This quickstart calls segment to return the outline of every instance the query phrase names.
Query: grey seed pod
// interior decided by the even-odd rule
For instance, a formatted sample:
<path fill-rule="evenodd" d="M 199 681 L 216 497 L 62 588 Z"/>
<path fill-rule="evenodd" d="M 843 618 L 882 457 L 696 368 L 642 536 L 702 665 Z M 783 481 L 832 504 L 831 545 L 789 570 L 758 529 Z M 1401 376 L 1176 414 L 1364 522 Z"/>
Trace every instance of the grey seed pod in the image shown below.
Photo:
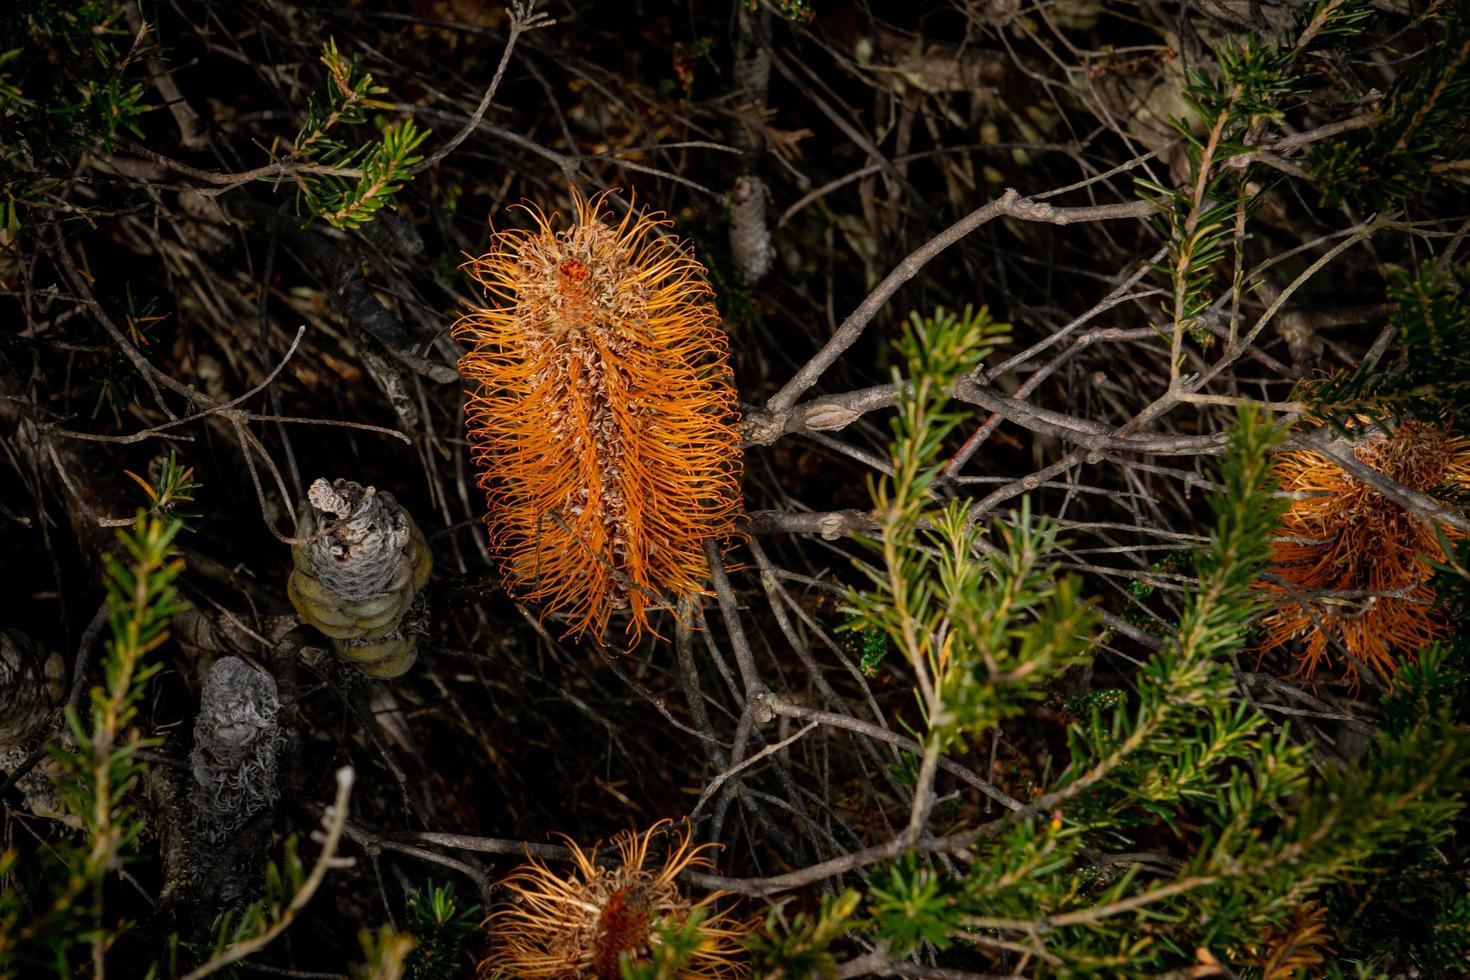
<path fill-rule="evenodd" d="M 426 599 L 419 593 L 392 632 L 376 639 L 353 639 L 334 641 L 334 649 L 342 658 L 352 661 L 363 674 L 375 679 L 393 679 L 404 675 L 417 659 L 416 647 L 418 638 L 428 633 L 428 612 Z"/>
<path fill-rule="evenodd" d="M 60 657 L 54 653 L 46 656 L 24 635 L 13 629 L 0 630 L 0 745 L 26 742 L 40 726 L 62 695 L 65 667 Z"/>
<path fill-rule="evenodd" d="M 331 483 L 320 478 L 311 485 L 299 522 L 298 534 L 315 539 L 293 547 L 294 569 L 288 581 L 288 595 L 302 619 L 332 639 L 333 650 L 372 678 L 395 678 L 406 672 L 416 658 L 417 637 L 426 631 L 422 614 L 412 627 L 407 623 L 411 607 L 430 574 L 431 557 L 426 540 L 409 515 L 389 494 L 342 479 Z"/>
<path fill-rule="evenodd" d="M 40 744 L 47 718 L 64 695 L 65 666 L 60 656 L 54 653 L 46 655 L 23 634 L 7 629 L 0 632 L 0 770 L 10 773 L 23 763 Z M 52 760 L 44 759 L 16 782 L 27 810 L 36 816 L 54 819 L 65 819 L 65 810 L 51 779 Z"/>
<path fill-rule="evenodd" d="M 736 83 L 742 90 L 747 101 L 758 108 L 764 106 L 768 95 L 771 62 L 767 46 L 769 39 L 769 29 L 765 11 L 752 11 L 745 4 L 737 5 L 737 31 L 733 72 Z"/>
<path fill-rule="evenodd" d="M 729 236 L 733 262 L 744 278 L 753 285 L 770 271 L 775 256 L 766 215 L 769 192 L 763 181 L 758 176 L 743 176 L 737 179 L 730 195 L 731 218 Z"/>
<path fill-rule="evenodd" d="M 205 845 L 215 845 L 237 832 L 249 819 L 278 800 L 277 757 L 286 737 L 278 722 L 279 700 L 274 677 L 231 655 L 215 661 L 206 680 L 194 732 L 194 745 L 189 758 L 193 780 L 190 795 L 193 830 Z"/>
<path fill-rule="evenodd" d="M 75 816 L 68 816 L 65 806 L 56 790 L 51 774 L 56 766 L 51 758 L 44 758 L 16 782 L 16 788 L 21 792 L 25 809 L 35 816 L 48 819 L 61 820 L 73 826 L 81 826 Z M 21 745 L 0 745 L 0 770 L 11 773 L 31 755 L 32 749 Z"/>

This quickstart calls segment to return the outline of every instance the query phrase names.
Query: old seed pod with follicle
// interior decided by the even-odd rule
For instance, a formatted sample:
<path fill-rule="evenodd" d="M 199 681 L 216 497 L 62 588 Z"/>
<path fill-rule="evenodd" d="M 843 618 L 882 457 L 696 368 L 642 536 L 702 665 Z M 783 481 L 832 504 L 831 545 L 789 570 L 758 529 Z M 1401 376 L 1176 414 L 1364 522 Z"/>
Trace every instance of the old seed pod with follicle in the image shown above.
<path fill-rule="evenodd" d="M 417 635 L 424 631 L 424 608 L 418 594 L 429 578 L 432 563 L 427 541 L 410 516 L 390 494 L 346 480 L 316 480 L 310 488 L 298 522 L 298 534 L 307 540 L 292 547 L 294 568 L 288 581 L 288 594 L 300 617 L 330 638 L 334 652 L 372 678 L 387 679 L 402 676 L 416 660 Z"/>
<path fill-rule="evenodd" d="M 274 804 L 280 795 L 277 783 L 277 757 L 287 738 L 278 721 L 280 705 L 275 678 L 234 656 L 217 659 L 206 677 L 194 730 L 194 744 L 189 757 L 193 783 L 190 796 L 193 825 L 203 848 L 212 848 L 233 836 L 256 813 Z"/>
<path fill-rule="evenodd" d="M 682 930 L 697 911 L 701 916 L 693 928 L 697 941 L 681 967 L 673 975 L 684 979 L 742 977 L 748 972 L 740 941 L 754 926 L 714 907 L 725 893 L 711 892 L 695 901 L 682 896 L 676 880 L 686 869 L 705 870 L 713 867 L 703 852 L 715 845 L 693 846 L 687 832 L 670 833 L 663 863 L 649 867 L 650 845 L 668 821 L 662 821 L 643 834 L 628 832 L 616 839 L 617 860 L 600 868 L 592 856 L 570 841 L 572 869 L 563 877 L 533 857 L 500 882 L 514 898 L 493 910 L 488 920 L 492 952 L 480 967 L 481 977 L 556 978 L 589 978 L 615 980 L 622 976 L 622 963 L 633 965 L 658 959 L 661 930 Z"/>
<path fill-rule="evenodd" d="M 630 641 L 650 631 L 649 612 L 701 591 L 707 573 L 703 541 L 732 535 L 739 510 L 739 457 L 736 401 L 727 366 L 726 346 L 701 265 L 662 231 L 663 221 L 629 212 L 616 226 L 602 220 L 602 197 L 586 200 L 576 193 L 572 225 L 556 231 L 554 220 L 527 206 L 534 227 L 495 232 L 488 253 L 466 264 L 470 274 L 493 297 L 490 307 L 468 311 L 455 325 L 455 335 L 472 347 L 459 364 L 472 385 L 466 421 L 489 504 L 487 524 L 510 591 L 565 617 L 571 634 L 602 634 L 615 610 L 627 610 Z"/>
<path fill-rule="evenodd" d="M 10 629 L 0 629 L 0 772 L 13 773 L 44 742 L 48 733 L 46 722 L 54 707 L 63 700 L 67 668 L 59 654 L 44 652 L 23 633 Z M 25 807 L 36 816 L 74 821 L 76 816 L 68 814 L 50 776 L 59 764 L 53 759 L 44 759 L 17 780 L 16 787 L 23 796 Z"/>
<path fill-rule="evenodd" d="M 1264 585 L 1280 602 L 1265 618 L 1265 651 L 1302 639 L 1299 674 L 1309 677 L 1332 659 L 1330 639 L 1338 642 L 1359 662 L 1387 677 L 1396 670 L 1400 656 L 1412 656 L 1421 646 L 1447 635 L 1450 625 L 1442 611 L 1436 609 L 1429 562 L 1444 559 L 1436 529 L 1316 452 L 1296 451 L 1279 454 L 1275 467 L 1281 488 L 1293 496 L 1274 545 L 1273 578 Z M 1391 431 L 1363 430 L 1352 446 L 1353 455 L 1368 467 L 1413 490 L 1426 491 L 1440 487 L 1470 489 L 1470 440 L 1428 422 L 1404 421 Z M 1359 665 L 1348 659 L 1341 667 L 1356 681 Z M 1453 540 L 1460 533 L 1449 527 L 1440 529 Z"/>

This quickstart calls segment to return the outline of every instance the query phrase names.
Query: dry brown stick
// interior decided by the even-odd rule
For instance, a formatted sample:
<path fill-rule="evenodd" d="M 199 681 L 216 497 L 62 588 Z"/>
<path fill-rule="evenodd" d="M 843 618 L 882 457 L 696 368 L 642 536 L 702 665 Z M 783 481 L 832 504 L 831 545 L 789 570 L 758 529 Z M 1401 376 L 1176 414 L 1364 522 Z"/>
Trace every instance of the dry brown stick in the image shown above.
<path fill-rule="evenodd" d="M 819 722 L 830 727 L 842 729 L 893 745 L 913 754 L 922 755 L 925 749 L 915 740 L 886 728 L 847 715 L 813 709 L 787 702 L 772 694 L 765 697 L 765 706 L 774 714 L 804 721 Z M 972 771 L 942 756 L 937 766 L 1010 809 L 1019 811 L 1024 805 Z"/>
<path fill-rule="evenodd" d="M 748 703 L 747 708 L 769 692 L 769 687 L 761 677 L 755 663 L 754 655 L 740 619 L 736 600 L 720 554 L 718 543 L 712 538 L 706 538 L 705 550 L 720 610 L 734 649 Z"/>
<path fill-rule="evenodd" d="M 208 184 L 223 191 L 249 182 L 274 176 L 285 177 L 300 173 L 352 178 L 362 178 L 363 172 L 357 168 L 346 168 L 307 164 L 288 156 L 257 168 L 233 174 L 226 174 L 194 167 L 125 138 L 118 138 L 117 145 L 129 153 L 185 176 Z M 200 191 L 214 197 L 220 191 Z"/>
<path fill-rule="evenodd" d="M 844 321 L 827 343 L 766 404 L 764 413 L 774 419 L 784 414 L 861 335 L 878 311 L 902 285 L 912 278 L 938 254 L 996 217 L 1004 215 L 1023 220 L 1057 224 L 1145 217 L 1157 208 L 1152 202 L 1142 201 L 1074 208 L 1060 207 L 1024 198 L 1014 188 L 1008 188 L 1001 197 L 978 208 L 932 238 L 901 261 Z"/>
<path fill-rule="evenodd" d="M 243 394 L 227 402 L 215 403 L 195 414 L 177 418 L 150 428 L 126 435 L 107 435 L 79 432 L 63 429 L 51 429 L 52 433 L 64 437 L 88 441 L 127 444 L 139 442 L 155 437 L 170 429 L 207 418 L 211 415 L 229 412 L 270 385 L 284 368 L 296 351 L 306 331 L 304 323 L 297 331 L 288 349 L 279 362 L 268 374 L 264 380 Z"/>
<path fill-rule="evenodd" d="M 1320 428 L 1310 433 L 1294 433 L 1290 438 L 1291 444 L 1323 456 L 1353 477 L 1366 484 L 1403 508 L 1416 518 L 1430 524 L 1444 524 L 1463 532 L 1470 532 L 1470 519 L 1421 492 L 1411 489 L 1364 464 L 1351 453 L 1341 453 L 1327 442 L 1331 430 Z"/>
<path fill-rule="evenodd" d="M 477 108 L 468 121 L 454 136 L 432 154 L 407 170 L 411 177 L 428 169 L 446 157 L 466 139 L 480 124 L 499 86 L 517 42 L 522 34 L 528 31 L 555 25 L 555 20 L 534 11 L 535 0 L 525 3 L 516 3 L 511 10 L 509 33 L 497 68 Z"/>

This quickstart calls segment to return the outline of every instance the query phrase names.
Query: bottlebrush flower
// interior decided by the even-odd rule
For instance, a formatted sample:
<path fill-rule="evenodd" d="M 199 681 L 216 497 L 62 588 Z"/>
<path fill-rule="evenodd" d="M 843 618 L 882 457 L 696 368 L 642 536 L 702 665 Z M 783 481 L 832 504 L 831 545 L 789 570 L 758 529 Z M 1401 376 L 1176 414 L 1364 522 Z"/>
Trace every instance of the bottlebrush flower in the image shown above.
<path fill-rule="evenodd" d="M 702 593 L 707 570 L 702 540 L 730 535 L 739 509 L 739 459 L 736 401 L 728 370 L 726 346 L 701 265 L 661 230 L 668 223 L 651 215 L 627 215 L 616 226 L 603 222 L 601 197 L 588 200 L 574 192 L 575 222 L 560 231 L 535 207 L 527 207 L 535 228 L 494 233 L 488 253 L 467 263 L 468 272 L 497 301 L 485 309 L 471 309 L 455 324 L 455 336 L 471 344 L 459 368 L 473 384 L 466 421 L 489 504 L 487 525 L 504 568 L 508 591 L 566 615 L 570 634 L 602 633 L 614 609 L 627 609 L 632 643 L 649 627 L 649 613 L 676 597 Z"/>
<path fill-rule="evenodd" d="M 1282 489 L 1296 495 L 1284 517 L 1274 552 L 1274 575 L 1288 584 L 1269 583 L 1267 589 L 1288 596 L 1263 622 L 1267 631 L 1265 651 L 1304 637 L 1299 674 L 1309 677 L 1329 659 L 1329 633 L 1360 661 L 1386 676 L 1397 668 L 1396 652 L 1409 655 L 1449 631 L 1445 616 L 1435 608 L 1427 562 L 1444 559 L 1433 529 L 1317 453 L 1298 451 L 1280 454 L 1275 465 Z M 1470 440 L 1430 423 L 1406 421 L 1389 434 L 1378 432 L 1357 443 L 1352 452 L 1364 464 L 1409 488 L 1421 491 L 1444 485 L 1470 489 Z M 1302 592 L 1324 592 L 1323 601 L 1297 597 Z M 1357 680 L 1357 664 L 1345 664 L 1347 675 Z M 1452 528 L 1443 529 L 1451 539 L 1460 535 Z"/>
<path fill-rule="evenodd" d="M 492 952 L 480 966 L 481 977 L 500 975 L 521 978 L 590 978 L 614 980 L 621 977 L 621 960 L 635 963 L 648 960 L 661 940 L 655 926 L 682 928 L 696 910 L 705 914 L 695 927 L 700 941 L 676 975 L 690 980 L 744 976 L 747 971 L 740 942 L 754 924 L 732 918 L 727 911 L 715 911 L 713 905 L 724 893 L 712 892 L 693 902 L 680 895 L 675 879 L 685 870 L 713 867 L 702 852 L 713 845 L 692 846 L 687 832 L 672 832 L 667 856 L 654 868 L 647 867 L 650 843 L 668 821 L 661 821 L 645 833 L 628 832 L 615 839 L 619 859 L 614 867 L 597 867 L 589 854 L 570 841 L 573 868 L 562 877 L 533 857 L 500 883 L 515 895 L 512 901 L 493 910 L 487 922 L 491 932 Z"/>

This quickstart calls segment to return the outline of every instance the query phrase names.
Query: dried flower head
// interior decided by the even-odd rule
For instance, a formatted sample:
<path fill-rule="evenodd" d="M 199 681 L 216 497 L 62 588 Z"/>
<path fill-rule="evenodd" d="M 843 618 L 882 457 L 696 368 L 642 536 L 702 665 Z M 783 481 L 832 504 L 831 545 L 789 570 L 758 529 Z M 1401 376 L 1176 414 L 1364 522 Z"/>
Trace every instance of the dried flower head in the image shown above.
<path fill-rule="evenodd" d="M 1297 908 L 1285 923 L 1276 927 L 1267 935 L 1265 943 L 1251 957 L 1263 980 L 1287 980 L 1304 975 L 1312 975 L 1324 965 L 1330 952 L 1330 936 L 1326 919 L 1326 909 L 1314 903 L 1309 902 Z"/>
<path fill-rule="evenodd" d="M 1274 577 L 1284 581 L 1268 583 L 1267 589 L 1288 596 L 1263 620 L 1268 634 L 1262 647 L 1269 651 L 1301 636 L 1300 673 L 1309 677 L 1328 660 L 1330 635 L 1361 662 L 1387 677 L 1397 668 L 1396 652 L 1407 655 L 1448 632 L 1446 617 L 1435 608 L 1428 563 L 1445 557 L 1432 528 L 1316 452 L 1296 451 L 1280 454 L 1275 467 L 1282 489 L 1293 495 L 1274 549 Z M 1470 441 L 1433 424 L 1406 420 L 1390 433 L 1367 431 L 1352 449 L 1362 463 L 1411 489 L 1423 491 L 1442 486 L 1470 488 Z M 1357 664 L 1345 664 L 1347 675 L 1356 680 Z M 1303 593 L 1322 593 L 1321 598 L 1303 597 Z M 1452 527 L 1443 529 L 1452 537 L 1458 536 Z"/>
<path fill-rule="evenodd" d="M 669 821 L 661 821 L 645 833 L 628 832 L 615 839 L 619 859 L 614 867 L 600 867 L 570 839 L 573 867 L 564 878 L 533 857 L 500 883 L 515 895 L 512 901 L 493 910 L 487 922 L 492 932 L 492 952 L 480 967 L 481 977 L 500 975 L 524 978 L 592 978 L 614 980 L 621 977 L 621 961 L 636 964 L 652 958 L 661 939 L 656 927 L 682 929 L 696 910 L 703 915 L 695 928 L 700 941 L 676 975 L 682 978 L 740 977 L 747 972 L 740 941 L 754 924 L 732 918 L 727 911 L 716 911 L 713 904 L 726 893 L 712 892 L 693 902 L 681 895 L 675 880 L 684 870 L 713 867 L 702 852 L 714 845 L 692 846 L 687 832 L 670 832 L 667 856 L 654 868 L 647 867 L 650 843 Z"/>
<path fill-rule="evenodd" d="M 487 522 L 511 592 L 566 615 L 572 633 L 602 633 L 614 609 L 627 608 L 632 641 L 649 629 L 648 613 L 677 597 L 701 593 L 706 572 L 703 540 L 731 535 L 739 507 L 739 459 L 736 401 L 726 361 L 726 345 L 700 264 L 660 231 L 664 221 L 630 212 L 616 227 L 601 220 L 602 199 L 575 196 L 575 223 L 558 231 L 547 216 L 528 206 L 534 228 L 495 233 L 488 253 L 466 264 L 471 276 L 499 301 L 486 309 L 471 309 L 455 324 L 455 335 L 471 345 L 459 368 L 473 384 L 466 421 L 490 507 Z"/>

